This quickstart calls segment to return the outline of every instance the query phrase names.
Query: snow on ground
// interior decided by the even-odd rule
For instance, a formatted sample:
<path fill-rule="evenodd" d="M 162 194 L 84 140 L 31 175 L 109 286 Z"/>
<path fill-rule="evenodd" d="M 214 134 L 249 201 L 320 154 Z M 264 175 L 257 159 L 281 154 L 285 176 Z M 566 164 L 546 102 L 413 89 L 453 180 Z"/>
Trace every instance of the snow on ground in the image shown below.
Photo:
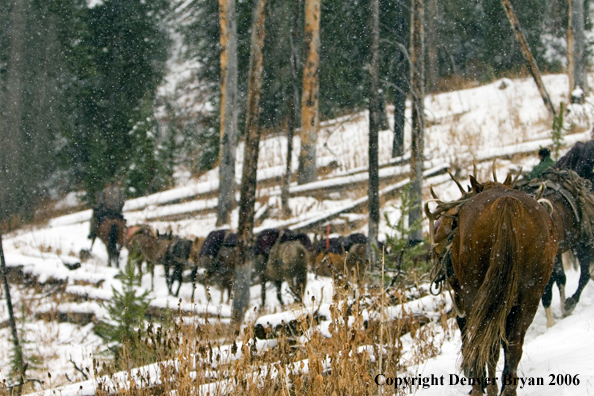
<path fill-rule="evenodd" d="M 83 326 L 38 319 L 27 310 L 29 305 L 39 312 L 54 313 L 62 310 L 93 314 L 98 319 L 105 319 L 106 311 L 101 302 L 109 302 L 113 289 L 122 289 L 115 269 L 106 267 L 107 253 L 102 243 L 97 240 L 89 260 L 71 271 L 64 264 L 77 262 L 80 250 L 89 248 L 88 234 L 91 211 L 87 210 L 52 219 L 47 226 L 18 230 L 3 237 L 8 267 L 22 266 L 23 273 L 37 276 L 39 282 L 59 281 L 65 284 L 64 299 L 53 300 L 51 296 L 30 296 L 23 285 L 14 286 L 16 311 L 32 319 L 22 326 L 30 356 L 39 356 L 40 362 L 34 369 L 62 371 L 72 379 L 79 378 L 69 358 L 81 365 L 102 348 L 90 324 Z M 462 182 L 473 161 L 478 161 L 479 180 L 491 180 L 491 165 L 480 162 L 498 155 L 513 159 L 498 159 L 496 171 L 501 181 L 510 169 L 516 170 L 521 166 L 528 170 L 538 163 L 536 152 L 541 145 L 550 145 L 550 119 L 532 79 L 503 79 L 480 87 L 426 97 L 427 118 L 426 151 L 427 167 L 451 166 L 454 171 L 461 171 Z M 366 180 L 368 127 L 366 111 L 323 123 L 318 140 L 318 166 L 324 166 L 335 160 L 339 165 L 324 178 L 308 186 L 292 186 L 293 191 L 313 191 L 303 196 L 294 196 L 289 202 L 293 216 L 287 220 L 281 220 L 267 215 L 279 207 L 278 183 L 259 189 L 257 208 L 260 217 L 256 232 L 264 228 L 307 224 L 346 208 L 345 218 L 360 219 L 364 215 L 347 211 L 365 197 L 366 187 L 352 187 L 350 183 Z M 592 365 L 586 358 L 594 353 L 594 339 L 589 332 L 594 331 L 593 309 L 594 286 L 588 285 L 574 315 L 559 321 L 555 328 L 546 332 L 543 312 L 541 308 L 528 335 L 521 367 L 525 375 L 544 376 L 561 373 L 579 374 L 583 384 L 576 388 L 527 388 L 521 392 L 566 392 L 561 394 L 584 394 L 594 383 Z M 129 225 L 145 222 L 162 231 L 169 229 L 183 237 L 204 236 L 214 229 L 218 170 L 214 169 L 197 179 L 185 180 L 173 189 L 126 202 L 125 213 Z M 152 306 L 173 309 L 178 307 L 201 316 L 216 315 L 227 321 L 232 312 L 225 295 L 222 305 L 220 291 L 198 285 L 194 303 L 190 302 L 191 284 L 183 284 L 179 298 L 168 296 L 161 266 L 155 269 L 155 288 L 150 294 Z M 274 180 L 284 173 L 285 136 L 263 138 L 261 145 L 258 176 L 259 180 Z M 594 118 L 593 99 L 591 95 L 584 106 L 571 106 L 566 126 L 574 125 L 565 138 L 569 147 L 578 141 L 589 140 Z M 399 176 L 407 171 L 407 167 L 390 162 L 392 131 L 380 132 L 380 164 L 392 166 L 382 168 L 390 189 L 406 183 Z M 459 337 L 445 342 L 440 355 L 419 368 L 420 373 L 455 373 Z M 309 274 L 305 301 L 311 304 L 311 296 L 315 296 L 316 303 L 330 303 L 333 283 L 327 278 L 316 278 Z M 566 75 L 551 75 L 543 77 L 553 102 L 558 104 L 566 94 L 568 84 Z M 443 175 L 427 179 L 442 200 L 457 199 L 460 194 L 456 186 Z M 384 213 L 394 224 L 400 215 L 398 197 L 383 204 L 379 236 L 395 232 L 387 226 Z M 0 330 L 0 381 L 9 371 L 10 339 L 7 327 Z M 268 285 L 266 299 L 268 312 L 280 311 L 274 286 Z M 418 391 L 430 394 L 464 394 L 468 388 L 454 387 Z M 250 305 L 255 308 L 260 302 L 260 285 L 254 285 L 250 291 Z M 314 192 L 334 184 L 340 188 L 325 198 Z M 237 147 L 237 175 L 241 174 L 243 143 Z M 63 209 L 78 204 L 73 193 L 60 204 Z M 293 169 L 297 169 L 299 140 L 296 136 L 294 144 Z M 151 278 L 147 273 L 142 279 L 142 290 L 150 290 Z M 570 272 L 568 291 L 575 288 L 576 274 Z M 406 124 L 405 147 L 410 147 L 410 124 Z M 7 315 L 3 302 L 0 306 L 0 324 L 5 321 Z M 283 290 L 285 302 L 293 302 L 285 283 Z M 235 210 L 232 214 L 232 228 L 236 228 L 239 213 Z M 186 74 L 195 65 L 187 64 L 180 72 Z M 128 258 L 125 249 L 121 256 L 122 264 Z M 367 232 L 364 224 L 358 231 Z M 427 189 L 423 198 L 430 198 Z M 209 292 L 213 301 L 206 301 Z"/>
<path fill-rule="evenodd" d="M 527 385 L 517 391 L 519 395 L 558 396 L 589 395 L 594 394 L 594 325 L 594 284 L 591 282 L 586 286 L 576 309 L 570 317 L 561 318 L 558 290 L 554 289 L 553 310 L 557 324 L 547 330 L 544 309 L 540 305 L 534 320 L 527 333 L 517 376 L 528 378 L 542 378 L 544 382 L 543 386 Z M 439 385 L 417 390 L 416 395 L 456 396 L 467 395 L 472 387 L 468 385 L 450 385 L 450 375 L 462 376 L 459 369 L 460 333 L 456 331 L 454 337 L 444 342 L 439 355 L 426 361 L 422 365 L 410 368 L 409 373 L 415 376 L 429 377 L 433 375 L 437 377 L 444 376 L 444 386 Z M 579 276 L 578 272 L 570 271 L 567 275 L 567 288 L 568 296 L 576 290 Z M 558 375 L 579 378 L 579 385 L 570 384 L 550 385 L 553 376 L 556 382 Z M 502 352 L 497 370 L 499 378 L 498 385 L 501 390 L 500 380 L 504 361 Z"/>

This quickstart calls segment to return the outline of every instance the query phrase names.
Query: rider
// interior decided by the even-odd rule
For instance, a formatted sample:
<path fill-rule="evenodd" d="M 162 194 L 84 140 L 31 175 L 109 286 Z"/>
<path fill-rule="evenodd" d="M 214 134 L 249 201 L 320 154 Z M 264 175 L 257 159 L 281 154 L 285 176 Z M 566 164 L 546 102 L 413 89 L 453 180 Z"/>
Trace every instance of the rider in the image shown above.
<path fill-rule="evenodd" d="M 93 213 L 90 224 L 90 233 L 88 239 L 95 240 L 98 226 L 103 219 L 109 217 L 114 217 L 123 219 L 123 215 L 122 213 L 125 202 L 125 194 L 119 183 L 109 183 L 102 191 L 97 194 L 96 201 L 96 205 L 93 209 Z"/>
<path fill-rule="evenodd" d="M 540 162 L 537 166 L 535 166 L 528 176 L 528 180 L 540 177 L 547 169 L 554 166 L 555 164 L 554 160 L 550 156 L 550 150 L 547 148 L 541 148 L 538 153 Z"/>

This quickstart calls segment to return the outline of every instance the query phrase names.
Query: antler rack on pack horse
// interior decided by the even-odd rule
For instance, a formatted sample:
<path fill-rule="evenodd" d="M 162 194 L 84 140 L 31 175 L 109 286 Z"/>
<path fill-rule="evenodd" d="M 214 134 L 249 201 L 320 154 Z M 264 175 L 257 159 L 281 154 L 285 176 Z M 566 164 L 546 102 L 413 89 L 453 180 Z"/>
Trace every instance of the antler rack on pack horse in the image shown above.
<path fill-rule="evenodd" d="M 502 395 L 516 395 L 517 369 L 521 356 L 524 337 L 538 307 L 538 303 L 553 269 L 557 246 L 556 230 L 551 217 L 545 207 L 523 192 L 511 189 L 515 181 L 509 175 L 504 184 L 494 182 L 478 183 L 474 177 L 470 177 L 472 189 L 466 192 L 452 176 L 463 195 L 459 200 L 448 203 L 441 202 L 432 191 L 437 207 L 435 211 L 431 211 L 426 203 L 425 210 L 431 224 L 431 240 L 436 268 L 434 272 L 434 281 L 440 290 L 445 282 L 454 292 L 452 300 L 458 316 L 457 320 L 462 336 L 462 365 L 467 375 L 475 378 L 471 395 L 481 395 L 486 386 L 488 395 L 497 395 L 496 369 L 501 343 L 505 353 L 504 378 L 511 378 L 511 385 L 503 384 Z"/>

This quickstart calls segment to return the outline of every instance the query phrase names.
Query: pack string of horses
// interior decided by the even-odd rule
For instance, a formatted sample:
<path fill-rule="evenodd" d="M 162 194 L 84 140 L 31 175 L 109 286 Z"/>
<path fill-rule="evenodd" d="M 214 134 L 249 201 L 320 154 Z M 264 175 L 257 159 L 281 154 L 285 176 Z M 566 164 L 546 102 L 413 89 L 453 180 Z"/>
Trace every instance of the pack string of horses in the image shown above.
<path fill-rule="evenodd" d="M 430 237 L 434 288 L 440 291 L 445 288 L 450 291 L 462 338 L 462 366 L 466 375 L 479 379 L 473 384 L 472 395 L 498 395 L 495 369 L 502 346 L 506 357 L 503 375 L 512 377 L 512 385 L 503 385 L 502 394 L 515 396 L 517 372 L 526 332 L 533 320 L 540 300 L 544 306 L 548 327 L 555 325 L 551 307 L 553 285 L 557 283 L 561 298 L 561 312 L 565 317 L 574 310 L 590 277 L 590 266 L 594 258 L 594 196 L 592 190 L 594 179 L 594 140 L 584 143 L 578 143 L 554 165 L 545 167 L 523 179 L 509 174 L 504 183 L 498 183 L 493 165 L 493 181 L 479 182 L 475 175 L 470 177 L 470 185 L 466 189 L 452 176 L 462 195 L 460 199 L 452 202 L 442 202 L 431 189 L 433 199 L 425 204 L 425 212 L 430 222 Z M 140 274 L 145 262 L 153 284 L 155 264 L 163 264 L 169 293 L 178 296 L 185 270 L 191 270 L 190 278 L 194 292 L 197 282 L 221 289 L 221 303 L 225 292 L 230 299 L 235 269 L 242 257 L 237 235 L 229 230 L 214 230 L 205 238 L 185 239 L 168 233 L 160 234 L 147 225 L 138 225 L 126 228 L 122 217 L 104 215 L 97 224 L 96 233 L 108 248 L 109 263 L 118 264 L 119 251 L 125 245 Z M 366 236 L 360 233 L 334 238 L 327 237 L 312 242 L 307 234 L 278 229 L 267 229 L 256 235 L 253 245 L 253 282 L 261 284 L 262 306 L 266 301 L 266 283 L 274 282 L 278 301 L 284 305 L 281 284 L 286 282 L 295 301 L 303 302 L 308 269 L 318 276 L 342 277 L 352 282 L 361 282 L 367 267 Z M 580 274 L 578 288 L 568 299 L 565 295 L 566 278 L 561 257 L 570 251 L 579 261 Z M 175 281 L 178 289 L 173 293 Z"/>

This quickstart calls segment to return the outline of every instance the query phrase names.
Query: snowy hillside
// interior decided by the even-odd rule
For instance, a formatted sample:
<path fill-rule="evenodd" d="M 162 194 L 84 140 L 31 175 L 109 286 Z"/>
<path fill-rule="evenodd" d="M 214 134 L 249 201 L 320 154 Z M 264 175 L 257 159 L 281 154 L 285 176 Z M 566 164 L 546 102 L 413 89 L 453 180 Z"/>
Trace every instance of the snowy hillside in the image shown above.
<path fill-rule="evenodd" d="M 4 236 L 4 248 L 12 279 L 11 290 L 16 303 L 26 356 L 36 358 L 30 374 L 43 378 L 48 370 L 53 374 L 51 387 L 81 380 L 83 375 L 74 367 L 90 367 L 92 358 L 104 350 L 101 340 L 93 331 L 94 323 L 107 317 L 104 303 L 112 299 L 112 288 L 121 289 L 116 269 L 106 267 L 107 253 L 101 242 L 95 243 L 91 258 L 72 271 L 68 266 L 79 262 L 79 251 L 89 248 L 88 234 L 91 211 L 87 210 L 51 219 L 47 225 L 15 231 Z M 478 164 L 480 180 L 490 179 L 492 159 L 497 158 L 497 173 L 501 180 L 511 168 L 528 170 L 538 163 L 536 153 L 540 146 L 550 146 L 550 119 L 532 79 L 502 80 L 480 87 L 427 97 L 426 164 L 425 199 L 431 185 L 442 200 L 456 199 L 460 192 L 444 172 L 448 168 L 464 180 L 474 161 Z M 279 219 L 280 183 L 284 170 L 285 137 L 270 137 L 261 142 L 258 177 L 262 184 L 258 191 L 256 220 L 257 230 L 280 226 L 307 231 L 310 235 L 323 232 L 329 223 L 334 234 L 366 232 L 366 197 L 368 120 L 365 112 L 323 123 L 318 139 L 318 167 L 337 161 L 339 166 L 310 185 L 291 185 L 291 218 Z M 528 333 L 520 367 L 523 377 L 544 377 L 545 386 L 527 386 L 519 392 L 524 395 L 582 395 L 594 393 L 594 316 L 594 284 L 588 284 L 574 315 L 560 319 L 558 295 L 555 289 L 554 311 L 557 316 L 557 326 L 547 331 L 542 306 Z M 124 209 L 128 225 L 146 223 L 163 232 L 169 229 L 183 237 L 205 236 L 214 229 L 218 170 L 214 169 L 196 180 L 189 180 L 171 190 L 128 201 Z M 151 306 L 155 311 L 178 308 L 194 320 L 217 317 L 224 323 L 230 322 L 231 308 L 227 303 L 219 304 L 220 291 L 211 289 L 212 303 L 207 301 L 208 291 L 199 284 L 194 304 L 190 302 L 191 284 L 183 283 L 179 299 L 167 295 L 162 267 L 157 267 Z M 390 232 L 383 214 L 393 222 L 401 215 L 394 207 L 399 203 L 398 192 L 407 182 L 408 165 L 401 159 L 390 159 L 392 131 L 380 132 L 380 175 L 383 194 L 380 239 Z M 423 376 L 459 374 L 457 360 L 460 343 L 459 332 L 445 340 L 438 356 L 408 369 L 410 374 Z M 576 142 L 589 140 L 594 122 L 594 97 L 590 96 L 584 106 L 571 105 L 567 119 L 566 150 Z M 10 367 L 11 345 L 5 303 L 0 303 L 0 381 L 7 377 Z M 333 284 L 329 278 L 316 278 L 310 272 L 306 292 L 315 297 L 315 305 L 331 302 Z M 566 75 L 548 75 L 543 78 L 554 104 L 565 99 L 568 84 Z M 471 387 L 458 385 L 418 390 L 419 394 L 465 395 Z M 580 385 L 548 386 L 550 374 L 579 375 Z M 267 293 L 267 313 L 280 310 L 274 288 L 270 284 Z M 250 291 L 250 305 L 255 308 L 260 304 L 260 285 L 254 285 Z M 568 295 L 575 290 L 578 274 L 571 271 L 568 275 Z M 237 146 L 237 175 L 241 175 L 243 144 Z M 298 137 L 294 142 L 293 170 L 297 168 Z M 150 290 L 150 274 L 142 278 L 142 289 Z M 406 148 L 410 146 L 410 125 L 406 125 Z M 237 209 L 232 213 L 233 229 L 237 228 Z M 285 284 L 284 299 L 293 301 Z M 124 250 L 120 261 L 125 262 L 128 253 Z M 314 303 L 306 298 L 306 305 L 311 308 Z"/>

